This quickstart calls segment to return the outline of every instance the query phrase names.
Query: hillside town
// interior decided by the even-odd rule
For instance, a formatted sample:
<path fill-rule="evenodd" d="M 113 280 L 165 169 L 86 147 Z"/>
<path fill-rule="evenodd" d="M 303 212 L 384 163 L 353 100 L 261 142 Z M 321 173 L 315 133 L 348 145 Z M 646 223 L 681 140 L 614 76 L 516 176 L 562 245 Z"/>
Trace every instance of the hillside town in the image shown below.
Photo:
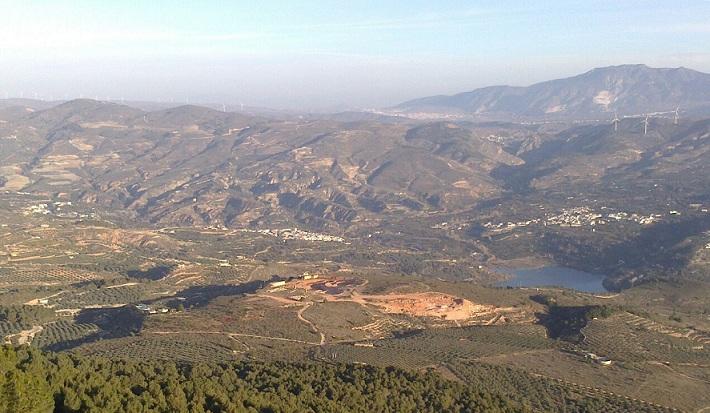
<path fill-rule="evenodd" d="M 317 233 L 301 230 L 297 228 L 288 228 L 284 229 L 259 229 L 259 230 L 243 229 L 239 231 L 246 232 L 257 233 L 271 236 L 287 240 L 321 241 L 326 242 L 337 242 L 341 243 L 345 242 L 344 238 L 327 234 Z"/>
<path fill-rule="evenodd" d="M 525 227 L 537 224 L 545 226 L 578 227 L 584 227 L 609 224 L 615 222 L 627 221 L 636 223 L 640 225 L 648 225 L 653 224 L 661 220 L 662 216 L 658 214 L 643 215 L 635 213 L 623 212 L 597 212 L 587 207 L 574 207 L 576 208 L 564 209 L 558 214 L 547 216 L 543 218 L 538 218 L 515 222 L 510 221 L 498 223 L 488 222 L 482 226 L 492 232 L 501 232 L 510 231 L 519 227 Z M 602 211 L 607 209 L 603 206 Z"/>

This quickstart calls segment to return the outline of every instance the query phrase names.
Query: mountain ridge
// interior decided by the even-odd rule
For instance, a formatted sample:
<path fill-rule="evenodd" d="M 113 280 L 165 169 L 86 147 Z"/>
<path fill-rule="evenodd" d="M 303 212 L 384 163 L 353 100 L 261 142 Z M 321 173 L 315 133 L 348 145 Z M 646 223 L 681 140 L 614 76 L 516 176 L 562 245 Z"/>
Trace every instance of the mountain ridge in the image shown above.
<path fill-rule="evenodd" d="M 556 118 L 560 119 L 607 118 L 615 112 L 622 114 L 637 114 L 649 112 L 673 111 L 678 107 L 684 110 L 710 105 L 710 74 L 682 67 L 676 68 L 654 68 L 641 64 L 628 64 L 593 69 L 575 76 L 536 83 L 526 87 L 501 85 L 485 87 L 452 95 L 440 95 L 420 98 L 404 102 L 390 109 L 394 112 L 406 114 L 420 112 L 444 113 L 505 119 L 526 118 Z"/>
<path fill-rule="evenodd" d="M 627 182 L 626 173 L 657 175 L 664 181 L 686 166 L 676 159 L 687 159 L 694 185 L 687 190 L 702 195 L 708 181 L 703 177 L 707 161 L 691 157 L 693 148 L 706 142 L 707 123 L 691 124 L 692 119 L 682 118 L 678 126 L 671 119 L 651 118 L 648 134 L 644 134 L 643 119 L 622 117 L 617 132 L 611 122 L 582 125 L 571 122 L 530 124 L 400 120 L 396 122 L 380 122 L 375 119 L 352 122 L 329 118 L 284 120 L 258 117 L 194 106 L 185 106 L 149 112 L 122 105 L 85 100 L 77 100 L 33 112 L 22 111 L 0 124 L 0 151 L 9 155 L 0 164 L 0 190 L 66 195 L 75 200 L 110 208 L 122 208 L 156 224 L 245 226 L 296 221 L 312 227 L 340 230 L 365 222 L 373 223 L 393 215 L 417 216 L 432 213 L 455 213 L 512 191 L 553 191 L 561 185 L 572 185 L 582 192 L 600 185 L 612 171 L 616 180 Z M 682 144 L 666 148 L 677 138 Z"/>

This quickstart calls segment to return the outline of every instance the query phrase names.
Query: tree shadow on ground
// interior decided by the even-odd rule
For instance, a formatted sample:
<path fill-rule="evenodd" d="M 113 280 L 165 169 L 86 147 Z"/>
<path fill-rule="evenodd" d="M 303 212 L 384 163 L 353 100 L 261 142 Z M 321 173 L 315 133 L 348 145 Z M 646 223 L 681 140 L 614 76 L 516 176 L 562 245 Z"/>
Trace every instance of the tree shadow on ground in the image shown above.
<path fill-rule="evenodd" d="M 50 345 L 46 349 L 52 351 L 59 351 L 68 350 L 85 344 L 107 339 L 113 339 L 137 335 L 142 330 L 146 314 L 138 309 L 133 305 L 116 308 L 82 309 L 75 319 L 75 323 L 90 324 L 98 325 L 99 331 L 78 339 L 65 341 Z M 166 307 L 174 309 L 181 307 L 193 309 L 206 306 L 214 299 L 224 296 L 237 296 L 252 293 L 266 286 L 267 281 L 258 280 L 236 285 L 214 285 L 189 287 L 172 297 L 163 297 L 152 300 L 148 300 L 141 302 L 148 305 L 163 302 Z"/>
<path fill-rule="evenodd" d="M 266 286 L 266 281 L 258 280 L 236 285 L 220 285 L 194 286 L 179 292 L 172 300 L 168 301 L 167 307 L 176 308 L 180 304 L 186 308 L 197 308 L 206 306 L 215 299 L 222 296 L 233 296 L 253 293 Z"/>
<path fill-rule="evenodd" d="M 126 272 L 126 275 L 131 278 L 143 280 L 147 280 L 156 281 L 161 279 L 168 275 L 172 271 L 173 267 L 171 266 L 158 266 L 145 270 L 130 270 Z"/>
<path fill-rule="evenodd" d="M 84 344 L 106 339 L 112 339 L 135 335 L 139 333 L 143 326 L 145 315 L 130 304 L 129 306 L 114 308 L 82 309 L 75 319 L 75 322 L 79 324 L 95 324 L 100 330 L 83 338 L 65 341 L 48 346 L 46 350 L 55 351 L 59 351 L 71 349 Z"/>

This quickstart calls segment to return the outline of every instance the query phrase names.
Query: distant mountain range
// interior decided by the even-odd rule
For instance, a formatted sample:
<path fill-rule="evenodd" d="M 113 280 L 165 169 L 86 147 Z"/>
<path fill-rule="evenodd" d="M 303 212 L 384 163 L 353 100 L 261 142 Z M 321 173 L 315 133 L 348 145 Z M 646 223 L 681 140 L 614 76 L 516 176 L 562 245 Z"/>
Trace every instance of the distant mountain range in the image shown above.
<path fill-rule="evenodd" d="M 425 113 L 454 114 L 493 119 L 538 119 L 542 118 L 563 119 L 599 119 L 608 118 L 617 112 L 621 115 L 633 115 L 651 112 L 672 112 L 678 107 L 687 114 L 710 114 L 710 74 L 700 72 L 685 68 L 651 68 L 645 65 L 621 65 L 594 69 L 578 76 L 539 83 L 526 87 L 500 86 L 487 87 L 450 96 L 432 96 L 408 101 L 391 108 L 389 112 L 406 114 Z"/>

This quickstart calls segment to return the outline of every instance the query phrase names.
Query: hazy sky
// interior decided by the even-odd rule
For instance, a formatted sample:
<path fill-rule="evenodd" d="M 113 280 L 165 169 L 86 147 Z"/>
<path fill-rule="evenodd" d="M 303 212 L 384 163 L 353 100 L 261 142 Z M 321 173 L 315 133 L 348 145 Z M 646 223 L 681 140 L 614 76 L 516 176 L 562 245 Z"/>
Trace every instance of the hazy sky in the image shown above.
<path fill-rule="evenodd" d="M 658 67 L 685 66 L 710 73 L 710 0 L 697 0 L 475 1 L 416 0 L 334 1 L 206 1 L 113 0 L 65 1 L 0 0 L 0 95 L 53 98 L 91 97 L 229 103 L 315 110 L 384 106 L 431 94 L 449 94 L 495 84 L 525 85 L 538 81 L 581 73 L 594 67 L 625 63 L 644 63 Z"/>

